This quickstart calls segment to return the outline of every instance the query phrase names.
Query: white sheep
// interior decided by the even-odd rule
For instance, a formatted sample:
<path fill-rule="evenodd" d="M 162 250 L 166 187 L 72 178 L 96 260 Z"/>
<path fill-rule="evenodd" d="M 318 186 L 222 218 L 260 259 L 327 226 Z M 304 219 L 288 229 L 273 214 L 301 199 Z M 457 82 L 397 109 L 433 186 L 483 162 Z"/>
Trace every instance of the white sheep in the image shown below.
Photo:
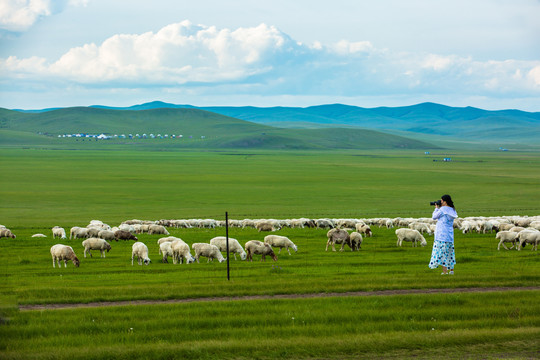
<path fill-rule="evenodd" d="M 72 236 L 73 238 L 75 232 L 79 229 L 81 229 L 81 227 L 75 226 L 71 228 L 70 231 L 70 239 L 72 239 Z"/>
<path fill-rule="evenodd" d="M 97 237 L 102 239 L 110 241 L 115 240 L 117 241 L 116 237 L 114 232 L 110 230 L 100 230 Z"/>
<path fill-rule="evenodd" d="M 426 233 L 431 236 L 432 232 L 429 224 L 421 222 L 411 222 L 408 227 L 411 229 L 419 231 L 421 233 Z"/>
<path fill-rule="evenodd" d="M 163 243 L 168 242 L 172 242 L 176 240 L 179 240 L 179 238 L 172 236 L 167 236 L 169 237 L 164 237 L 157 240 L 157 244 L 160 245 Z"/>
<path fill-rule="evenodd" d="M 298 247 L 287 237 L 278 235 L 268 235 L 264 237 L 264 243 L 268 244 L 273 247 L 278 247 L 279 249 L 278 255 L 279 254 L 280 254 L 282 248 L 286 248 L 289 254 L 290 255 L 291 255 L 290 250 L 291 247 L 296 253 L 298 251 Z"/>
<path fill-rule="evenodd" d="M 419 231 L 411 229 L 405 228 L 400 228 L 395 231 L 395 235 L 396 234 L 398 239 L 397 242 L 397 246 L 402 246 L 402 242 L 404 241 L 408 241 L 412 242 L 414 248 L 417 244 L 419 242 L 422 247 L 427 245 L 427 243 L 425 239 Z"/>
<path fill-rule="evenodd" d="M 162 262 L 164 263 L 168 263 L 168 259 L 169 255 L 172 259 L 173 257 L 173 263 L 174 261 L 174 256 L 173 251 L 171 245 L 173 243 L 169 242 L 164 242 L 160 244 L 159 245 L 159 253 L 162 254 Z"/>
<path fill-rule="evenodd" d="M 533 245 L 532 246 L 531 250 L 537 250 L 538 246 L 538 244 L 540 241 L 540 231 L 533 229 L 527 229 L 523 231 L 521 231 L 518 235 L 519 245 L 518 250 L 522 250 L 521 249 L 524 243 L 528 243 Z"/>
<path fill-rule="evenodd" d="M 138 261 L 139 266 L 140 265 L 144 262 L 145 265 L 148 265 L 151 261 L 149 257 L 148 256 L 148 248 L 144 243 L 136 241 L 132 246 L 132 267 L 133 265 L 133 261 L 134 257 L 137 257 Z"/>
<path fill-rule="evenodd" d="M 267 255 L 271 256 L 274 261 L 277 261 L 277 257 L 274 252 L 271 246 L 260 241 L 256 240 L 251 240 L 245 243 L 245 247 L 247 255 L 247 260 L 253 261 L 253 254 L 261 254 L 261 261 L 265 261 L 265 256 Z"/>
<path fill-rule="evenodd" d="M 195 253 L 195 260 L 199 263 L 199 256 L 207 257 L 207 263 L 216 258 L 220 263 L 226 260 L 222 255 L 218 247 L 217 246 L 205 243 L 195 243 L 191 245 Z"/>
<path fill-rule="evenodd" d="M 111 246 L 108 242 L 103 239 L 92 237 L 94 238 L 89 238 L 87 239 L 82 242 L 82 246 L 84 247 L 84 257 L 86 258 L 87 251 L 90 255 L 92 258 L 91 250 L 99 250 L 101 255 L 101 257 L 105 258 L 105 254 L 104 251 L 108 252 L 111 250 Z"/>
<path fill-rule="evenodd" d="M 366 236 L 367 237 L 372 237 L 373 235 L 370 226 L 366 224 L 361 223 L 357 223 L 359 224 L 356 224 L 355 228 L 357 232 Z"/>
<path fill-rule="evenodd" d="M 246 260 L 247 255 L 243 248 L 237 239 L 231 238 L 229 236 L 229 252 L 232 253 L 236 261 L 236 254 L 240 254 L 241 260 Z M 218 236 L 211 239 L 210 244 L 214 245 L 219 248 L 220 252 L 226 252 L 226 237 L 222 236 Z"/>
<path fill-rule="evenodd" d="M 173 264 L 177 264 L 178 262 L 183 263 L 185 258 L 186 264 L 195 262 L 195 258 L 191 254 L 189 246 L 181 239 L 178 239 L 170 243 L 166 242 L 162 244 L 162 245 L 166 244 L 170 244 L 171 250 L 172 250 Z M 161 244 L 160 247 L 161 248 Z"/>
<path fill-rule="evenodd" d="M 161 225 L 153 224 L 154 225 L 150 225 L 148 229 L 148 234 L 152 235 L 153 234 L 159 234 L 168 235 L 170 234 L 165 227 Z"/>
<path fill-rule="evenodd" d="M 352 232 L 350 235 L 350 240 L 352 247 L 353 250 L 359 250 L 363 241 L 363 238 L 361 233 L 357 232 Z"/>
<path fill-rule="evenodd" d="M 16 237 L 17 236 L 13 234 L 10 229 L 5 228 L 1 228 L 3 229 L 0 229 L 0 238 L 4 237 L 8 238 L 12 238 L 15 239 Z"/>
<path fill-rule="evenodd" d="M 506 242 L 511 243 L 512 243 L 512 245 L 510 249 L 514 248 L 516 246 L 516 242 L 518 242 L 517 238 L 518 234 L 517 232 L 509 231 L 499 231 L 496 235 L 496 240 L 500 240 L 497 249 L 500 250 L 501 245 L 507 250 L 509 250 L 504 243 Z"/>
<path fill-rule="evenodd" d="M 56 267 L 56 261 L 60 269 L 61 265 L 60 261 L 63 260 L 64 262 L 64 266 L 67 267 L 67 261 L 70 260 L 72 261 L 75 267 L 79 267 L 80 262 L 73 250 L 72 247 L 65 245 L 61 244 L 57 244 L 50 247 L 50 251 L 52 258 L 53 263 L 53 267 Z"/>
<path fill-rule="evenodd" d="M 71 233 L 70 234 L 70 239 L 72 235 L 74 239 L 81 238 L 87 238 L 89 237 L 88 230 L 90 229 L 86 228 L 80 228 L 80 227 L 76 229 Z"/>
<path fill-rule="evenodd" d="M 52 228 L 53 238 L 53 239 L 58 237 L 62 239 L 66 239 L 66 233 L 63 227 L 56 226 Z"/>
<path fill-rule="evenodd" d="M 30 237 L 35 238 L 39 238 L 37 237 L 42 238 L 47 237 L 46 235 L 39 233 L 35 233 L 37 234 L 34 234 Z"/>

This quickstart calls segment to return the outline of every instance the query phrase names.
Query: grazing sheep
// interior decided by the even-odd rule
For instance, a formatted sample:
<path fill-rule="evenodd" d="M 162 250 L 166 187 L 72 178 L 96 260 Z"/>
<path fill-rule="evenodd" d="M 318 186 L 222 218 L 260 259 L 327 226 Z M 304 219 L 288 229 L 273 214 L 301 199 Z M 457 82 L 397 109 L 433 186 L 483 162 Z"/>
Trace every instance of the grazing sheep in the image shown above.
<path fill-rule="evenodd" d="M 110 241 L 115 240 L 117 241 L 116 237 L 114 232 L 110 230 L 100 230 L 97 237 L 102 239 Z"/>
<path fill-rule="evenodd" d="M 507 223 L 501 223 L 499 227 L 499 231 L 508 231 L 514 227 L 516 225 Z"/>
<path fill-rule="evenodd" d="M 526 229 L 528 230 L 521 231 L 518 235 L 519 244 L 518 251 L 522 248 L 524 243 L 528 243 L 533 245 L 532 246 L 531 250 L 537 250 L 538 246 L 538 244 L 540 241 L 540 231 L 531 229 Z"/>
<path fill-rule="evenodd" d="M 103 239 L 93 237 L 87 239 L 82 242 L 82 246 L 84 247 L 84 256 L 86 259 L 86 253 L 88 252 L 92 258 L 91 250 L 99 250 L 101 254 L 101 257 L 105 258 L 105 254 L 104 251 L 109 252 L 111 248 L 111 246 L 108 242 Z"/>
<path fill-rule="evenodd" d="M 89 237 L 88 230 L 90 229 L 84 228 L 77 228 L 79 229 L 75 229 L 72 234 L 74 239 L 81 238 L 87 238 Z M 71 239 L 71 236 L 70 237 Z"/>
<path fill-rule="evenodd" d="M 172 250 L 173 264 L 177 264 L 178 262 L 183 263 L 185 258 L 186 264 L 195 262 L 195 258 L 191 254 L 189 246 L 181 239 L 178 239 L 170 243 L 166 242 L 162 244 L 170 244 L 171 250 Z M 161 244 L 160 247 L 161 249 Z"/>
<path fill-rule="evenodd" d="M 508 230 L 514 232 L 518 233 L 526 229 L 523 227 L 518 226 L 514 226 Z"/>
<path fill-rule="evenodd" d="M 247 255 L 247 260 L 253 261 L 253 254 L 261 254 L 261 261 L 265 261 L 265 256 L 267 255 L 271 256 L 274 261 L 277 261 L 277 257 L 274 252 L 271 246 L 260 241 L 256 240 L 251 240 L 245 243 L 245 247 Z"/>
<path fill-rule="evenodd" d="M 140 242 L 135 242 L 132 246 L 132 259 L 131 257 L 132 265 L 133 267 L 133 261 L 134 257 L 137 257 L 138 263 L 140 265 L 144 264 L 147 265 L 151 262 L 150 258 L 148 256 L 148 248 L 144 243 Z"/>
<path fill-rule="evenodd" d="M 0 228 L 0 238 L 4 237 L 8 238 L 12 238 L 15 239 L 16 237 L 10 230 L 6 228 L 2 228 L 1 230 Z"/>
<path fill-rule="evenodd" d="M 315 222 L 317 228 L 321 228 L 326 229 L 326 228 L 330 229 L 335 228 L 335 226 L 333 222 L 329 219 L 316 219 Z"/>
<path fill-rule="evenodd" d="M 366 236 L 367 237 L 372 237 L 373 235 L 370 226 L 365 224 L 359 223 L 357 224 L 356 224 L 355 228 L 357 232 Z"/>
<path fill-rule="evenodd" d="M 75 226 L 71 228 L 70 231 L 70 239 L 72 239 L 74 235 L 75 232 L 79 229 L 81 229 L 81 227 Z"/>
<path fill-rule="evenodd" d="M 501 245 L 507 250 L 509 250 L 504 243 L 507 242 L 512 243 L 511 249 L 515 247 L 518 240 L 517 238 L 518 234 L 517 232 L 509 231 L 499 231 L 496 235 L 496 239 L 500 240 L 497 249 L 500 250 Z"/>
<path fill-rule="evenodd" d="M 220 263 L 226 260 L 222 255 L 218 247 L 217 246 L 205 243 L 195 243 L 191 245 L 195 253 L 195 260 L 199 263 L 199 256 L 207 257 L 207 263 L 216 258 Z"/>
<path fill-rule="evenodd" d="M 408 227 L 411 229 L 419 231 L 421 233 L 426 233 L 429 235 L 433 234 L 432 233 L 431 229 L 429 225 L 430 224 L 419 222 L 411 222 Z"/>
<path fill-rule="evenodd" d="M 363 241 L 363 238 L 361 233 L 357 232 L 352 232 L 350 235 L 350 241 L 352 245 L 352 249 L 355 250 L 359 250 Z"/>
<path fill-rule="evenodd" d="M 114 232 L 115 239 L 116 241 L 121 240 L 131 240 L 138 241 L 138 238 L 130 232 L 128 231 L 122 230 L 118 230 Z"/>
<path fill-rule="evenodd" d="M 418 241 L 422 247 L 427 245 L 427 243 L 425 239 L 419 231 L 411 229 L 405 228 L 400 228 L 395 231 L 395 235 L 396 234 L 398 239 L 397 242 L 397 246 L 402 246 L 402 242 L 404 241 L 408 241 L 412 242 L 413 247 L 417 246 Z"/>
<path fill-rule="evenodd" d="M 102 231 L 102 229 L 97 227 L 87 227 L 87 237 L 90 238 L 97 238 L 100 231 Z"/>
<path fill-rule="evenodd" d="M 282 248 L 286 248 L 289 254 L 290 255 L 291 255 L 290 250 L 291 247 L 296 253 L 298 251 L 298 247 L 288 238 L 284 236 L 276 235 L 267 235 L 264 239 L 264 243 L 269 245 L 273 247 L 279 247 L 279 251 L 278 254 L 280 254 Z"/>
<path fill-rule="evenodd" d="M 63 260 L 64 262 L 64 266 L 67 267 L 67 261 L 70 260 L 72 261 L 75 267 L 79 267 L 80 262 L 73 250 L 72 247 L 61 244 L 58 244 L 51 246 L 50 251 L 52 258 L 53 263 L 53 267 L 56 267 L 56 261 L 60 269 L 61 265 L 60 261 Z"/>
<path fill-rule="evenodd" d="M 236 254 L 240 254 L 241 260 L 246 260 L 247 255 L 243 248 L 237 240 L 229 237 L 229 252 L 232 253 L 236 261 Z M 222 236 L 218 236 L 211 239 L 209 244 L 215 245 L 222 252 L 226 252 L 226 237 Z"/>
<path fill-rule="evenodd" d="M 42 238 L 47 237 L 46 235 L 39 233 L 35 234 L 34 234 L 30 237 L 35 238 L 39 237 Z"/>
<path fill-rule="evenodd" d="M 66 239 L 66 233 L 63 227 L 56 226 L 52 228 L 53 238 L 54 239 L 58 237 L 62 239 Z"/>
<path fill-rule="evenodd" d="M 154 225 L 150 225 L 148 229 L 148 234 L 153 235 L 151 234 L 156 234 L 169 235 L 169 233 L 165 227 L 161 225 L 153 224 Z"/>
<path fill-rule="evenodd" d="M 119 225 L 118 228 L 120 230 L 129 231 L 127 232 L 135 233 L 136 231 L 135 227 L 133 225 L 122 223 L 124 224 Z"/>
<path fill-rule="evenodd" d="M 333 228 L 327 232 L 327 238 L 328 238 L 326 246 L 326 251 L 328 250 L 328 246 L 331 245 L 333 251 L 336 251 L 335 244 L 341 244 L 341 248 L 340 251 L 343 251 L 345 243 L 351 248 L 351 251 L 354 251 L 350 240 L 350 236 L 348 232 L 344 230 L 340 229 Z"/>
<path fill-rule="evenodd" d="M 172 236 L 167 236 L 169 237 L 164 237 L 157 240 L 157 244 L 160 245 L 163 243 L 168 242 L 172 242 L 176 240 L 180 240 L 182 239 Z"/>
<path fill-rule="evenodd" d="M 164 242 L 160 244 L 159 245 L 159 253 L 162 254 L 162 262 L 164 263 L 168 263 L 168 259 L 169 255 L 172 259 L 173 257 L 173 263 L 174 261 L 174 256 L 173 251 L 171 245 L 173 243 L 169 242 Z"/>
<path fill-rule="evenodd" d="M 277 222 L 264 220 L 260 220 L 255 223 L 255 227 L 259 232 L 264 231 L 276 231 L 280 229 L 281 227 Z"/>

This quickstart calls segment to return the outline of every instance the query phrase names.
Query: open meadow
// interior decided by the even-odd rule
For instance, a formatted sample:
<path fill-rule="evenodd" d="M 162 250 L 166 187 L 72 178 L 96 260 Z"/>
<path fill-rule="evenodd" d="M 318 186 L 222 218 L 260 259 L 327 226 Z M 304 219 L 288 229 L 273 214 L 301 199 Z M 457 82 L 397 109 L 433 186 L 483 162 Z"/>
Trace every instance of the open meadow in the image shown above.
<path fill-rule="evenodd" d="M 298 252 L 278 254 L 278 262 L 245 261 L 230 259 L 231 280 L 227 280 L 225 263 L 214 262 L 176 265 L 161 263 L 157 242 L 161 235 L 140 234 L 138 239 L 149 246 L 150 266 L 131 265 L 131 241 L 111 242 L 112 250 L 102 259 L 98 253 L 84 259 L 81 240 L 52 240 L 51 227 L 85 226 L 94 218 L 114 226 L 133 218 L 145 220 L 205 218 L 224 220 L 226 210 L 232 219 L 257 218 L 323 218 L 430 217 L 432 209 L 428 203 L 450 192 L 460 216 L 539 215 L 540 155 L 536 152 L 475 152 L 440 150 L 427 155 L 421 150 L 339 151 L 272 151 L 256 150 L 198 151 L 170 148 L 158 149 L 74 143 L 67 147 L 2 147 L 0 165 L 4 171 L 0 181 L 0 222 L 17 234 L 17 239 L 0 239 L 1 282 L 0 359 L 146 358 L 259 359 L 301 358 L 305 359 L 390 358 L 498 358 L 527 359 L 540 357 L 539 252 L 526 249 L 497 251 L 496 234 L 456 233 L 457 274 L 448 277 L 428 268 L 433 236 L 427 236 L 427 247 L 396 246 L 395 229 L 373 227 L 374 236 L 365 238 L 360 251 L 325 252 L 327 229 L 282 229 L 275 233 L 289 237 L 298 247 Z M 49 248 L 59 242 L 72 246 L 81 261 L 81 267 L 53 268 Z M 24 309 L 28 305 L 79 304 L 153 299 L 157 304 L 55 309 Z M 225 235 L 225 229 L 168 229 L 189 244 Z M 229 235 L 243 243 L 266 236 L 251 228 L 230 228 Z M 379 290 L 423 290 L 427 293 L 387 293 L 383 295 L 349 296 L 345 293 Z M 498 288 L 505 291 L 438 293 L 432 290 Z M 175 299 L 191 300 L 183 303 L 163 303 Z M 48 238 L 31 238 L 34 233 L 44 233 Z M 344 296 L 308 297 L 324 293 Z M 218 297 L 232 300 L 197 301 Z M 293 298 L 271 297 L 289 293 Z M 269 296 L 250 300 L 253 295 Z M 449 156 L 452 162 L 440 161 Z"/>

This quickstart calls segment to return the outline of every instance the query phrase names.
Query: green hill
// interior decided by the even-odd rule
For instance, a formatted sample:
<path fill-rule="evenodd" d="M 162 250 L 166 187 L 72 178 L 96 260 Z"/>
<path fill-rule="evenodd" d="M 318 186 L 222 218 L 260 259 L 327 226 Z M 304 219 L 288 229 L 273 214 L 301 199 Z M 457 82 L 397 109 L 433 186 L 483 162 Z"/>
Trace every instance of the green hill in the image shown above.
<path fill-rule="evenodd" d="M 58 138 L 59 135 L 70 134 L 143 135 L 141 134 L 182 135 L 182 140 L 162 139 L 161 143 L 147 139 L 121 139 L 100 141 L 113 144 L 118 142 L 149 146 L 208 148 L 314 149 L 416 148 L 427 149 L 437 147 L 427 142 L 416 140 L 402 136 L 383 133 L 377 131 L 357 128 L 351 129 L 341 127 L 321 129 L 291 129 L 279 128 L 238 119 L 194 108 L 161 108 L 145 110 L 116 110 L 91 107 L 74 107 L 34 113 L 24 113 L 0 108 L 0 144 L 7 145 L 35 143 L 39 144 L 64 143 L 75 139 Z"/>

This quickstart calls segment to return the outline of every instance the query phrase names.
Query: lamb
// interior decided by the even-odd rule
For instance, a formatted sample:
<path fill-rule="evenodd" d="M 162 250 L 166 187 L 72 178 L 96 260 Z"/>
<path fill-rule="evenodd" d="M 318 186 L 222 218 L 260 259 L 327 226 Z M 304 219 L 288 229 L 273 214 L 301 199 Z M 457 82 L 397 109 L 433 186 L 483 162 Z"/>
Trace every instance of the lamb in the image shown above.
<path fill-rule="evenodd" d="M 410 241 L 413 243 L 413 247 L 417 246 L 418 241 L 422 247 L 427 245 L 427 243 L 425 239 L 419 231 L 411 229 L 405 228 L 400 228 L 395 231 L 395 235 L 396 234 L 398 239 L 397 242 L 397 246 L 402 246 L 402 242 L 405 241 Z"/>
<path fill-rule="evenodd" d="M 82 244 L 85 250 L 84 251 L 84 256 L 86 259 L 86 253 L 88 252 L 92 258 L 91 250 L 99 250 L 101 254 L 101 257 L 105 258 L 105 252 L 104 254 L 105 249 L 108 253 L 111 249 L 111 245 L 108 242 L 103 239 L 93 237 L 87 239 L 82 242 Z"/>
<path fill-rule="evenodd" d="M 290 250 L 291 247 L 296 253 L 298 251 L 298 247 L 288 238 L 284 236 L 276 235 L 268 235 L 264 237 L 264 243 L 269 245 L 273 247 L 279 247 L 279 251 L 278 254 L 280 254 L 282 248 L 286 248 L 289 254 L 290 255 L 291 255 Z"/>
<path fill-rule="evenodd" d="M 501 231 L 496 234 L 496 239 L 500 240 L 498 246 L 498 250 L 500 250 L 501 245 L 507 250 L 509 250 L 504 243 L 507 242 L 512 243 L 512 247 L 510 249 L 514 248 L 516 246 L 516 242 L 518 242 L 517 238 L 518 234 L 517 232 L 509 231 Z"/>
<path fill-rule="evenodd" d="M 274 261 L 277 261 L 277 257 L 274 252 L 271 246 L 260 241 L 256 240 L 249 240 L 245 245 L 247 256 L 247 260 L 253 261 L 253 254 L 258 254 L 262 255 L 261 261 L 265 261 L 265 256 L 267 255 L 271 256 Z"/>
<path fill-rule="evenodd" d="M 155 224 L 151 225 L 150 225 L 148 229 L 148 234 L 152 235 L 153 234 L 158 234 L 169 235 L 169 233 L 164 226 Z"/>
<path fill-rule="evenodd" d="M 116 241 L 121 240 L 131 240 L 138 241 L 138 238 L 130 232 L 128 231 L 122 230 L 118 230 L 114 232 L 115 239 Z"/>
<path fill-rule="evenodd" d="M 522 231 L 519 233 L 517 237 L 519 241 L 519 245 L 518 250 L 522 248 L 524 243 L 528 243 L 533 245 L 532 246 L 531 250 L 537 250 L 538 246 L 538 244 L 540 241 L 540 231 L 535 230 L 531 229 L 527 229 L 527 230 Z"/>
<path fill-rule="evenodd" d="M 64 228 L 57 226 L 56 226 L 52 228 L 53 238 L 53 239 L 57 237 L 61 238 L 62 239 L 66 239 L 66 234 Z"/>
<path fill-rule="evenodd" d="M 358 250 L 361 248 L 362 240 L 363 242 L 362 234 L 358 232 L 352 232 L 350 235 L 350 240 L 352 245 L 352 249 L 354 250 Z"/>
<path fill-rule="evenodd" d="M 133 267 L 133 261 L 134 257 L 137 257 L 138 263 L 140 266 L 144 262 L 145 265 L 148 265 L 151 261 L 149 257 L 148 256 L 148 248 L 144 243 L 140 242 L 135 242 L 132 246 L 132 258 L 131 256 L 132 264 Z"/>
<path fill-rule="evenodd" d="M 51 257 L 52 255 L 53 268 L 56 267 L 56 262 L 58 262 L 59 269 L 61 266 L 60 261 L 63 260 L 64 262 L 64 266 L 67 267 L 67 261 L 70 260 L 72 261 L 75 267 L 79 267 L 80 262 L 73 250 L 72 247 L 66 245 L 60 244 L 55 244 L 50 249 Z"/>
<path fill-rule="evenodd" d="M 342 244 L 340 251 L 343 251 L 344 245 L 347 244 L 351 249 L 351 251 L 353 251 L 353 247 L 350 240 L 350 236 L 348 232 L 344 230 L 335 228 L 330 230 L 327 233 L 327 238 L 328 238 L 326 246 L 326 251 L 328 250 L 328 246 L 332 244 L 332 251 L 336 251 L 335 246 L 336 242 L 338 244 Z"/>
<path fill-rule="evenodd" d="M 247 255 L 243 248 L 237 240 L 233 238 L 229 238 L 229 252 L 232 253 L 236 261 L 236 254 L 240 254 L 241 260 L 246 260 Z M 222 236 L 218 236 L 211 239 L 209 244 L 215 245 L 222 252 L 226 251 L 226 237 Z"/>
<path fill-rule="evenodd" d="M 167 246 L 163 244 L 170 244 L 171 250 L 172 250 L 173 264 L 177 264 L 178 262 L 183 263 L 184 258 L 187 264 L 195 262 L 195 258 L 191 255 L 189 246 L 181 239 L 178 239 L 170 243 L 166 242 L 162 244 L 166 247 Z M 161 244 L 159 248 L 161 249 Z"/>
<path fill-rule="evenodd" d="M 199 257 L 202 256 L 207 257 L 207 263 L 216 258 L 220 263 L 226 260 L 222 255 L 218 247 L 217 246 L 205 243 L 195 243 L 191 245 L 195 253 L 195 259 L 199 264 Z"/>
<path fill-rule="evenodd" d="M 14 239 L 17 237 L 11 232 L 12 231 L 6 228 L 2 228 L 4 229 L 0 229 L 0 238 L 4 237 L 8 238 L 12 238 Z"/>

